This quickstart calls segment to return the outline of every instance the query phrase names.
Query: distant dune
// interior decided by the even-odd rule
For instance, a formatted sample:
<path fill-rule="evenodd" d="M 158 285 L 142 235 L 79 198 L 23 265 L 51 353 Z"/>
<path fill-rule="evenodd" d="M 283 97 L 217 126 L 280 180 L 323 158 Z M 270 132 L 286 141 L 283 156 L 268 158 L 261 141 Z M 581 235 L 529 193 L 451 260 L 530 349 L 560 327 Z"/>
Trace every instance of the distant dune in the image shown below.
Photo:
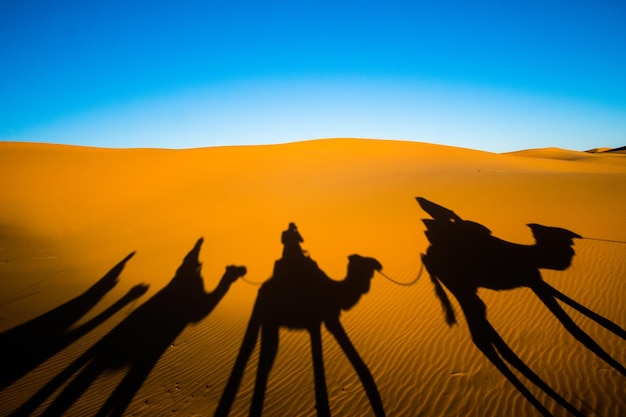
<path fill-rule="evenodd" d="M 251 404 L 265 416 L 313 416 L 326 410 L 335 416 L 518 416 L 549 415 L 626 416 L 626 303 L 626 156 L 623 149 L 582 152 L 550 148 L 498 154 L 423 143 L 350 139 L 329 139 L 280 145 L 207 148 L 185 150 L 109 149 L 0 142 L 0 332 L 1 360 L 0 415 L 40 414 L 157 416 L 248 415 Z M 306 325 L 311 330 L 279 327 L 276 360 L 270 361 L 278 325 L 322 322 L 321 345 L 315 336 L 317 325 Z M 351 254 L 377 259 L 385 276 L 373 270 L 376 264 L 350 258 L 349 280 L 339 286 L 327 280 L 343 281 Z M 440 299 L 444 291 L 459 323 L 448 327 Z M 255 388 L 259 359 L 269 373 L 266 390 Z M 261 283 L 270 280 L 257 307 L 252 314 Z M 436 293 L 429 269 L 443 285 Z M 294 222 L 302 241 L 290 226 Z"/>
<path fill-rule="evenodd" d="M 612 148 L 595 148 L 587 151 L 585 152 L 595 153 L 614 152 L 616 153 L 621 152 L 625 152 L 626 150 L 626 146 L 622 146 L 624 147 Z"/>

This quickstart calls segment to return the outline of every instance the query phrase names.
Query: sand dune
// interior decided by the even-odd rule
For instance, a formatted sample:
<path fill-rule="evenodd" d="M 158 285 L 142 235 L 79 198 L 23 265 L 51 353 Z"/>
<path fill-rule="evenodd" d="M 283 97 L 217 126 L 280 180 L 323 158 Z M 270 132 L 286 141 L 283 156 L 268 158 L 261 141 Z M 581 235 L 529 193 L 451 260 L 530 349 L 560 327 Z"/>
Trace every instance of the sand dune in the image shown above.
<path fill-rule="evenodd" d="M 560 415 L 626 416 L 625 340 L 626 295 L 626 156 L 619 152 L 579 152 L 551 148 L 499 154 L 420 143 L 347 139 L 333 139 L 278 145 L 177 150 L 135 149 L 121 150 L 0 142 L 0 171 L 4 180 L 0 200 L 0 325 L 3 368 L 16 371 L 3 374 L 0 415 L 28 409 L 37 415 L 66 408 L 67 415 L 95 415 L 98 410 L 137 416 L 174 415 L 215 415 L 242 346 L 260 284 L 274 275 L 274 262 L 283 256 L 282 232 L 294 221 L 304 241 L 300 244 L 322 272 L 333 280 L 343 280 L 351 253 L 378 259 L 388 277 L 405 284 L 420 278 L 412 286 L 399 286 L 375 272 L 369 290 L 338 318 L 355 350 L 349 353 L 325 327 L 321 332 L 326 387 L 329 412 L 336 416 L 373 416 L 372 393 L 378 391 L 386 416 L 463 416 Z M 492 247 L 473 240 L 476 232 L 528 247 L 536 243 L 528 223 L 557 227 L 576 233 L 571 267 L 539 269 L 544 282 L 564 297 L 555 299 L 560 311 L 526 287 L 507 290 L 477 289 L 487 309 L 486 321 L 475 321 L 474 340 L 458 300 L 446 289 L 459 324 L 449 327 L 421 256 L 430 245 L 422 219 L 433 218 L 414 199 L 421 197 L 474 224 L 472 232 L 458 240 L 461 250 L 443 249 L 441 265 L 471 268 L 466 277 L 484 276 L 488 264 L 505 281 L 522 270 L 538 270 L 527 257 L 518 267 L 501 255 L 472 256 L 482 262 L 471 263 L 460 254 Z M 263 416 L 316 416 L 315 377 L 308 331 L 280 329 L 277 355 L 263 397 Z M 230 406 L 230 416 L 248 415 L 254 391 L 260 343 L 256 343 Z M 195 311 L 197 294 L 216 294 L 227 265 L 245 265 L 247 274 L 230 285 L 204 316 L 182 316 L 181 310 Z M 480 347 L 487 327 L 501 354 L 507 347 L 520 361 L 503 360 L 524 387 L 516 386 Z M 133 345 L 141 354 L 99 355 L 96 364 L 81 358 L 103 339 L 125 352 Z M 176 328 L 157 342 L 133 344 L 132 340 L 152 341 L 176 316 Z M 189 282 L 180 293 L 170 291 L 174 282 Z M 350 363 L 357 356 L 364 364 L 359 374 Z M 360 383 L 365 372 L 371 374 L 375 386 Z M 541 381 L 529 379 L 526 365 Z M 165 306 L 151 311 L 146 305 Z"/>

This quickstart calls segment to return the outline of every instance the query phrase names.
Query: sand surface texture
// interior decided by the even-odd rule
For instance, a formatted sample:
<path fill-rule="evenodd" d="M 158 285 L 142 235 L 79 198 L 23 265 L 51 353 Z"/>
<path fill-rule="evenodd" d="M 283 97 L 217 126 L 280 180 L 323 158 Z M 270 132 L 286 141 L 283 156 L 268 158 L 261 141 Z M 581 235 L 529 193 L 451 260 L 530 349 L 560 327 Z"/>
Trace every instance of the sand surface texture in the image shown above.
<path fill-rule="evenodd" d="M 339 139 L 270 146 L 210 148 L 186 150 L 114 150 L 34 144 L 0 143 L 0 321 L 1 371 L 0 415 L 244 416 L 261 412 L 265 416 L 487 416 L 626 416 L 626 155 L 622 152 L 579 152 L 549 148 L 500 155 L 421 143 Z M 457 324 L 447 325 L 441 295 L 447 298 Z M 436 287 L 428 272 L 438 276 Z"/>

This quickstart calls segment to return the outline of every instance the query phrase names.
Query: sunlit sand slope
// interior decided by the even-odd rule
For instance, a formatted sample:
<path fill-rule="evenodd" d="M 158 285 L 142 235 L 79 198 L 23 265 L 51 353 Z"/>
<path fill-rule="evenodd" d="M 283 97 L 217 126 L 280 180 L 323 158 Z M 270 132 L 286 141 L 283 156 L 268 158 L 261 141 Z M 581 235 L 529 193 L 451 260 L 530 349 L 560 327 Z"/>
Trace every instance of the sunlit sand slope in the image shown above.
<path fill-rule="evenodd" d="M 369 289 L 347 311 L 323 317 L 341 323 L 345 337 L 321 328 L 321 362 L 313 372 L 312 339 L 306 330 L 278 329 L 279 343 L 265 392 L 257 391 L 265 416 L 316 416 L 316 394 L 335 416 L 374 416 L 378 397 L 387 416 L 417 416 L 626 415 L 626 343 L 623 336 L 626 325 L 626 155 L 619 152 L 579 152 L 549 148 L 502 155 L 422 143 L 339 139 L 270 146 L 209 148 L 186 150 L 115 150 L 34 144 L 0 143 L 0 323 L 3 377 L 0 395 L 0 415 L 26 410 L 36 415 L 57 410 L 80 416 L 105 412 L 139 416 L 172 415 L 213 415 L 221 403 L 231 416 L 247 416 L 253 397 L 261 337 L 244 339 L 257 320 L 251 318 L 259 285 L 273 275 L 275 261 L 283 256 L 282 234 L 293 221 L 302 237 L 301 247 L 318 266 L 310 270 L 340 281 L 346 276 L 349 254 L 377 258 L 389 279 L 414 285 L 401 286 L 374 272 Z M 472 223 L 472 231 L 442 253 L 443 275 L 466 268 L 468 281 L 488 272 L 508 283 L 512 276 L 530 276 L 538 270 L 534 255 L 522 255 L 518 264 L 492 251 L 510 242 L 531 247 L 536 243 L 528 223 L 561 228 L 581 236 L 573 239 L 575 253 L 568 268 L 540 269 L 542 279 L 563 298 L 543 297 L 528 287 L 499 291 L 481 288 L 477 292 L 487 310 L 473 322 L 472 333 L 455 294 L 445 288 L 459 323 L 449 327 L 421 256 L 430 245 L 422 219 L 433 218 L 414 198 L 420 197 L 455 214 L 454 226 Z M 283 292 L 263 312 L 283 309 L 279 315 L 262 314 L 267 346 L 272 345 L 271 325 L 304 314 L 297 309 L 308 303 L 335 305 L 313 287 L 299 287 L 286 279 Z M 227 265 L 245 265 L 248 273 L 230 284 Z M 253 350 L 240 378 L 233 369 L 248 347 Z M 511 372 L 495 367 L 496 355 Z M 294 274 L 304 271 L 295 260 Z M 563 244 L 550 240 L 547 247 Z M 320 391 L 324 377 L 327 392 Z"/>

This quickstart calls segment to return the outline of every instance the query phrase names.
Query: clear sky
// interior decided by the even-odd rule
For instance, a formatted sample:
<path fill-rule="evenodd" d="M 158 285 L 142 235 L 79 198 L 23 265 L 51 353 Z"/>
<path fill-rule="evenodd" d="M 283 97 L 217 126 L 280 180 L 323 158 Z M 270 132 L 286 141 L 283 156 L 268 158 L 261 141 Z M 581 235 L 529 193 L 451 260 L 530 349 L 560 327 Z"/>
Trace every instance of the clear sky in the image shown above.
<path fill-rule="evenodd" d="M 283 142 L 330 137 L 359 137 L 424 141 L 498 152 L 548 146 L 579 149 L 626 146 L 626 0 L 428 1 L 247 1 L 227 0 L 125 1 L 0 0 L 0 140 L 48 142 L 113 147 L 165 147 L 172 148 Z"/>

